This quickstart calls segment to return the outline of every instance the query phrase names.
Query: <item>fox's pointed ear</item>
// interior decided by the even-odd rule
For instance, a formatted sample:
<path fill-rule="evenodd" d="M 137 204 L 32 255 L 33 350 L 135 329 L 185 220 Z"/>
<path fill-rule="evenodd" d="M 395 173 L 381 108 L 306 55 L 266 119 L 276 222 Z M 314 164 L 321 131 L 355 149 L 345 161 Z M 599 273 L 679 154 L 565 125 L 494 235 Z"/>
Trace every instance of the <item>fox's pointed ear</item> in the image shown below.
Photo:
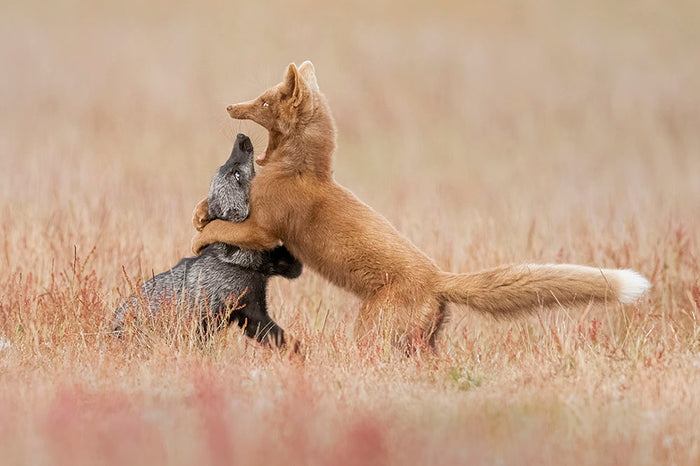
<path fill-rule="evenodd" d="M 302 77 L 309 88 L 313 91 L 318 91 L 319 89 L 316 78 L 315 71 L 314 67 L 311 61 L 307 60 L 302 63 L 303 64 L 299 67 L 298 72 Z"/>
<path fill-rule="evenodd" d="M 291 98 L 293 106 L 297 106 L 301 103 L 303 92 L 304 82 L 299 75 L 298 69 L 294 63 L 290 63 L 288 67 L 282 90 L 284 95 Z"/>
<path fill-rule="evenodd" d="M 290 94 L 293 92 L 298 80 L 298 71 L 296 66 L 294 63 L 290 63 L 287 68 L 286 75 L 284 81 L 284 90 Z"/>

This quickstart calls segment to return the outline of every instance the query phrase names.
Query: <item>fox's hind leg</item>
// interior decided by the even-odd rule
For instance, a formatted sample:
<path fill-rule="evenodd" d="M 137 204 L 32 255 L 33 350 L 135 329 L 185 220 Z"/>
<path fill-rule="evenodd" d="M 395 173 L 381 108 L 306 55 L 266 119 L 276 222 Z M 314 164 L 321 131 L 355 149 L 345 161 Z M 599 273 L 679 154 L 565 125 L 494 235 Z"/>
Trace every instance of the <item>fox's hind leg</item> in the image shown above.
<path fill-rule="evenodd" d="M 402 289 L 394 286 L 387 285 L 362 303 L 359 314 L 355 323 L 355 337 L 358 342 L 376 339 L 381 342 L 387 341 L 398 348 L 410 351 L 414 351 L 424 346 L 432 347 L 445 319 L 445 305 L 432 296 L 416 296 L 415 290 L 408 291 L 404 294 Z"/>

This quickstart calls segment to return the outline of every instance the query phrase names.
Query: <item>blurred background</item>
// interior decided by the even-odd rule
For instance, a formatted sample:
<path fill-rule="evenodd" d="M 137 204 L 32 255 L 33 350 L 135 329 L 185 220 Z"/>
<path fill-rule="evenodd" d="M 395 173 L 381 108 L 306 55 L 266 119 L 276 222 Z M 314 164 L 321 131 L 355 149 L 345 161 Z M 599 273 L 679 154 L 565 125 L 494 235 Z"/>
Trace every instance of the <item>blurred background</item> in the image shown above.
<path fill-rule="evenodd" d="M 179 0 L 66 1 L 0 1 L 0 462 L 19 464 L 262 463 L 351 464 L 697 464 L 700 367 L 700 7 L 699 1 L 398 1 L 322 2 Z M 513 322 L 494 321 L 457 308 L 434 353 L 408 358 L 377 347 L 356 345 L 351 335 L 357 300 L 308 271 L 295 281 L 273 278 L 267 290 L 272 317 L 306 344 L 306 360 L 299 365 L 249 342 L 236 328 L 206 346 L 162 332 L 124 343 L 103 332 L 114 308 L 139 283 L 190 255 L 191 213 L 240 130 L 250 135 L 259 153 L 266 146 L 266 132 L 252 123 L 230 120 L 225 106 L 252 98 L 281 79 L 288 63 L 311 59 L 338 124 L 335 178 L 384 215 L 446 270 L 469 271 L 508 262 L 567 262 L 637 269 L 652 281 L 652 294 L 636 305 L 557 310 Z"/>
<path fill-rule="evenodd" d="M 250 99 L 281 79 L 287 63 L 313 60 L 321 89 L 327 95 L 338 126 L 339 143 L 335 161 L 335 178 L 387 217 L 446 269 L 467 270 L 513 261 L 575 261 L 589 264 L 640 268 L 649 276 L 664 253 L 670 234 L 697 245 L 700 207 L 700 4 L 692 1 L 660 2 L 551 1 L 515 2 L 240 2 L 206 1 L 198 2 L 160 1 L 82 2 L 3 2 L 0 6 L 0 208 L 4 241 L 1 262 L 5 270 L 28 269 L 47 273 L 55 262 L 65 263 L 96 248 L 96 266 L 109 290 L 121 283 L 122 271 L 142 276 L 168 268 L 189 252 L 191 210 L 206 193 L 212 173 L 226 159 L 236 132 L 250 133 L 259 152 L 266 146 L 266 132 L 253 123 L 232 121 L 224 111 L 227 104 Z"/>

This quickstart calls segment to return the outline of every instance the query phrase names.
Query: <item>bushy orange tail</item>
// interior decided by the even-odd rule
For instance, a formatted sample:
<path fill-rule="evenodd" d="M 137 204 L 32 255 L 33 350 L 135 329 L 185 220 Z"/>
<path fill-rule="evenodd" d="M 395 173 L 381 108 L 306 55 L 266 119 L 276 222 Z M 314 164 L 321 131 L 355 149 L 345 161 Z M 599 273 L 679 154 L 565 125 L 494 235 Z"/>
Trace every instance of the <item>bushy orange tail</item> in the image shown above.
<path fill-rule="evenodd" d="M 521 265 L 505 266 L 469 274 L 457 274 L 442 272 L 439 277 L 437 287 L 438 298 L 444 301 L 467 305 L 479 311 L 490 313 L 496 316 L 509 316 L 534 310 L 541 306 L 550 307 L 558 304 L 567 305 L 576 302 L 584 303 L 591 300 L 629 303 L 635 301 L 649 289 L 650 285 L 646 279 L 635 271 L 618 269 L 601 269 L 585 266 L 565 264 L 547 265 L 523 264 Z"/>

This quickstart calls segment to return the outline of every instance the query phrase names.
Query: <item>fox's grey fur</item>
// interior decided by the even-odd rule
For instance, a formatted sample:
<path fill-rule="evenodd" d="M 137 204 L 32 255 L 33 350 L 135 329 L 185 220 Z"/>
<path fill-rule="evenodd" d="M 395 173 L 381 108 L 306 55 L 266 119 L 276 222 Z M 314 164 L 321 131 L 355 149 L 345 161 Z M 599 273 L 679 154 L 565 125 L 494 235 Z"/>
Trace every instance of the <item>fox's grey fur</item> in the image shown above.
<path fill-rule="evenodd" d="M 175 267 L 152 278 L 141 286 L 138 293 L 130 297 L 116 310 L 112 325 L 113 331 L 122 334 L 126 315 L 133 312 L 136 317 L 141 309 L 147 309 L 152 316 L 166 308 L 198 312 L 206 329 L 213 324 L 215 328 L 235 322 L 245 329 L 246 334 L 262 343 L 284 344 L 284 331 L 268 316 L 266 302 L 266 285 L 270 276 L 279 275 L 289 278 L 299 277 L 303 265 L 291 255 L 284 246 L 261 252 L 242 249 L 222 243 L 215 243 L 205 248 L 200 256 L 182 259 Z M 250 185 L 254 176 L 253 147 L 249 137 L 239 133 L 230 157 L 218 170 L 211 183 L 208 197 L 210 218 L 241 222 L 248 218 Z"/>

